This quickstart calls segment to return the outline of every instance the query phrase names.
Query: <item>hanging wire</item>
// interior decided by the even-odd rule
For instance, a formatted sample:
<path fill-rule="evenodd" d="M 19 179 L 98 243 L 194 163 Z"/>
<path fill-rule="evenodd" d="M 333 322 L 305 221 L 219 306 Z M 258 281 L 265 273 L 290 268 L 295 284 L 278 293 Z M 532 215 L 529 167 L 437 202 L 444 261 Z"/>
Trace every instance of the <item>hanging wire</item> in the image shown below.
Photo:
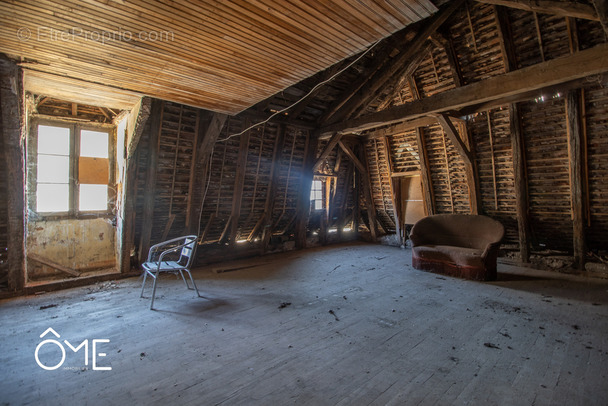
<path fill-rule="evenodd" d="M 268 122 L 273 118 L 278 115 L 283 113 L 292 108 L 301 102 L 311 94 L 318 88 L 323 85 L 331 81 L 336 77 L 351 67 L 360 60 L 382 41 L 380 39 L 375 42 L 363 53 L 357 58 L 345 67 L 333 75 L 329 78 L 321 82 L 316 85 L 306 94 L 298 100 L 292 104 L 276 112 L 271 115 L 266 119 L 260 122 L 256 123 L 241 131 L 241 132 L 229 135 L 226 138 L 218 140 L 217 142 L 224 142 L 234 137 L 239 136 L 252 129 Z"/>

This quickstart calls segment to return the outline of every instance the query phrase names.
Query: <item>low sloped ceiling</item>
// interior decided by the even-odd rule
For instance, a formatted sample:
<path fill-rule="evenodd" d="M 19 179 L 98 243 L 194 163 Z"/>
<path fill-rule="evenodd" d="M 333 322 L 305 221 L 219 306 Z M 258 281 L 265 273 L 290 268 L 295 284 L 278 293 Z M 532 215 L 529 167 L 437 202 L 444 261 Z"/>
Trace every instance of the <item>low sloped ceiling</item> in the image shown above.
<path fill-rule="evenodd" d="M 38 94 L 57 94 L 65 99 L 114 107 L 123 107 L 145 95 L 224 113 L 235 114 L 276 93 L 364 49 L 374 42 L 434 13 L 438 9 L 428 0 L 355 1 L 281 0 L 186 1 L 110 0 L 55 1 L 21 0 L 0 3 L 0 51 L 20 61 L 26 72 L 26 89 Z M 94 88 L 93 97 L 85 97 L 82 89 Z"/>

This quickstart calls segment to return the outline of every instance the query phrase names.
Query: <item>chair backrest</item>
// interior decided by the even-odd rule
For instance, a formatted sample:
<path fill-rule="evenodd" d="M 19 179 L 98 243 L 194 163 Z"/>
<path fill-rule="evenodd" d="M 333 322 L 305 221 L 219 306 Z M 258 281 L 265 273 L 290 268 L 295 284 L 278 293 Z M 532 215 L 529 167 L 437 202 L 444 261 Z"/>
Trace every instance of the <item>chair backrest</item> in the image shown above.
<path fill-rule="evenodd" d="M 504 233 L 504 228 L 501 223 L 489 217 L 481 215 L 459 214 L 440 214 L 426 217 L 418 221 L 412 229 L 410 237 L 415 245 L 451 245 L 468 248 L 483 249 L 490 243 L 496 243 L 502 240 Z"/>
<path fill-rule="evenodd" d="M 189 268 L 193 260 L 196 249 L 197 243 L 197 236 L 193 235 L 185 236 L 185 240 L 184 242 L 186 245 L 182 248 L 179 261 L 178 261 L 183 267 Z"/>

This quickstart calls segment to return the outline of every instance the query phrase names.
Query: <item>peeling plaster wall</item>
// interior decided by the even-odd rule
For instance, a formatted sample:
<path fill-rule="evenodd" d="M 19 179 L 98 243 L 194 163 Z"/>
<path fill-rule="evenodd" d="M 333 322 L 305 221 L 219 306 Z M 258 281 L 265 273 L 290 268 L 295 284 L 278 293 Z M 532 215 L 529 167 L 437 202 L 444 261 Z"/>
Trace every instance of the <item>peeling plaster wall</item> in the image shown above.
<path fill-rule="evenodd" d="M 102 268 L 113 267 L 115 263 L 115 228 L 108 219 L 67 219 L 30 222 L 28 226 L 27 240 L 28 254 L 33 254 L 63 266 L 82 272 Z M 30 259 L 28 263 L 28 280 L 34 280 L 43 276 L 47 277 L 56 274 L 62 277 L 70 276 L 64 273 Z"/>

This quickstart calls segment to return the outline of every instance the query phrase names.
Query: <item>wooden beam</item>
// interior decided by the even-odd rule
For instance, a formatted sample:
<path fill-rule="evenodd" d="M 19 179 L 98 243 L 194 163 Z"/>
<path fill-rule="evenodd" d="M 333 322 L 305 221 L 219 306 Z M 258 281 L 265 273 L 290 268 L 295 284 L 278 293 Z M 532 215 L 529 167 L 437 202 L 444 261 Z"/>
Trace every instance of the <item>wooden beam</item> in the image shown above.
<path fill-rule="evenodd" d="M 513 169 L 515 185 L 516 214 L 517 218 L 521 261 L 528 264 L 530 257 L 530 228 L 528 216 L 528 206 L 527 183 L 525 164 L 525 153 L 523 135 L 521 129 L 521 125 L 518 106 L 514 104 L 509 105 L 510 121 L 510 128 L 511 142 L 513 154 Z"/>
<path fill-rule="evenodd" d="M 16 64 L 0 55 L 0 91 L 1 109 L 0 126 L 4 145 L 3 168 L 6 174 L 7 228 L 8 289 L 14 293 L 23 290 L 25 283 L 25 202 L 24 194 L 25 188 L 24 180 L 25 168 L 22 149 L 24 109 L 23 73 Z"/>
<path fill-rule="evenodd" d="M 598 74 L 569 81 L 533 90 L 528 91 L 478 104 L 473 104 L 458 110 L 453 113 L 463 117 L 473 113 L 482 112 L 492 109 L 499 108 L 509 104 L 523 102 L 533 100 L 541 95 L 553 95 L 557 93 L 565 94 L 568 90 L 577 89 L 588 85 L 591 83 L 604 83 L 608 78 L 608 72 Z"/>
<path fill-rule="evenodd" d="M 468 190 L 469 199 L 471 214 L 478 214 L 480 209 L 479 204 L 478 182 L 475 173 L 475 159 L 472 151 L 464 142 L 453 124 L 447 115 L 441 114 L 437 116 L 439 123 L 463 160 Z"/>
<path fill-rule="evenodd" d="M 338 132 L 355 132 L 416 118 L 433 113 L 437 113 L 500 99 L 572 80 L 602 73 L 608 71 L 608 66 L 605 62 L 605 57 L 608 52 L 608 42 L 590 49 L 504 74 L 458 88 L 439 93 L 424 99 L 391 108 L 340 123 L 325 126 L 321 128 L 321 133 Z"/>
<path fill-rule="evenodd" d="M 352 150 L 345 144 L 341 141 L 340 140 L 339 145 L 343 152 L 346 154 L 363 176 L 367 176 L 367 170 L 366 166 L 362 163 Z"/>
<path fill-rule="evenodd" d="M 606 37 L 608 37 L 608 0 L 591 0 L 600 22 L 601 23 Z"/>
<path fill-rule="evenodd" d="M 545 0 L 476 0 L 481 3 L 498 5 L 527 11 L 566 17 L 572 17 L 589 20 L 599 21 L 598 15 L 595 9 L 590 5 L 573 1 Z"/>
<path fill-rule="evenodd" d="M 428 39 L 452 14 L 456 10 L 461 6 L 464 0 L 454 0 L 447 6 L 434 15 L 421 29 L 400 53 L 391 60 L 391 62 L 375 73 L 368 82 L 357 91 L 331 119 L 332 123 L 338 122 L 349 117 L 350 115 L 376 95 L 379 90 L 384 87 L 385 83 L 392 78 L 406 66 L 410 65 L 412 59 L 416 59 L 420 50 L 424 45 Z"/>
<path fill-rule="evenodd" d="M 139 100 L 139 103 L 134 108 L 134 113 L 130 116 L 135 118 L 132 123 L 129 123 L 130 130 L 129 131 L 129 135 L 130 135 L 127 147 L 127 161 L 132 157 L 136 150 L 147 121 L 151 113 L 151 109 L 152 99 L 149 97 L 144 97 Z"/>
<path fill-rule="evenodd" d="M 393 51 L 397 38 L 402 38 L 401 41 L 406 41 L 408 37 L 407 33 L 405 34 L 399 33 L 386 39 L 387 44 L 383 44 L 385 48 L 376 55 L 371 66 L 366 71 L 367 74 L 359 77 L 355 82 L 350 85 L 345 93 L 338 99 L 331 103 L 327 110 L 317 121 L 321 124 L 325 123 L 329 120 L 343 107 L 346 102 L 356 95 L 359 90 L 366 84 L 375 73 L 390 61 L 390 55 Z"/>
<path fill-rule="evenodd" d="M 493 5 L 493 13 L 495 17 L 495 23 L 498 29 L 499 42 L 504 65 L 505 73 L 509 73 L 517 68 L 517 62 L 514 44 L 513 45 L 511 27 L 506 7 Z"/>
<path fill-rule="evenodd" d="M 310 196 L 314 172 L 315 158 L 318 142 L 318 132 L 310 133 L 307 134 L 307 141 L 304 153 L 304 158 L 300 180 L 300 185 L 298 199 L 296 207 L 295 228 L 295 240 L 296 248 L 301 249 L 306 248 L 307 228 L 310 211 Z"/>
<path fill-rule="evenodd" d="M 198 235 L 200 231 L 200 225 L 199 223 L 203 201 L 204 193 L 206 189 L 206 170 L 208 163 L 211 158 L 215 144 L 223 128 L 228 116 L 221 113 L 214 113 L 206 119 L 200 115 L 206 115 L 210 113 L 199 109 L 199 119 L 206 124 L 199 124 L 197 138 L 198 148 L 196 152 L 197 157 L 195 174 L 194 178 L 189 181 L 194 183 L 193 191 L 199 193 L 200 198 L 193 199 L 190 222 L 188 225 L 191 233 Z"/>
<path fill-rule="evenodd" d="M 313 172 L 316 172 L 321 165 L 322 165 L 324 160 L 328 157 L 344 135 L 344 133 L 335 133 L 331 138 L 319 156 L 314 164 L 313 168 Z"/>
<path fill-rule="evenodd" d="M 136 215 L 135 210 L 137 187 L 137 162 L 135 158 L 135 153 L 139 144 L 140 139 L 151 112 L 152 99 L 144 96 L 134 108 L 129 116 L 127 124 L 126 147 L 124 176 L 120 199 L 121 199 L 120 210 L 118 217 L 117 237 L 118 249 L 118 255 L 117 262 L 119 265 L 121 273 L 128 273 L 131 269 L 131 253 L 134 242 L 134 224 Z"/>
<path fill-rule="evenodd" d="M 367 139 L 382 138 L 399 134 L 419 128 L 437 124 L 437 118 L 434 116 L 425 116 L 410 121 L 406 121 L 390 125 L 390 126 L 374 129 L 365 134 Z M 454 117 L 450 117 L 449 120 L 456 124 L 460 119 Z"/>
<path fill-rule="evenodd" d="M 151 236 L 154 219 L 154 208 L 156 197 L 156 185 L 159 149 L 160 135 L 162 128 L 163 112 L 164 102 L 157 99 L 153 99 L 151 109 L 151 121 L 148 148 L 148 156 L 146 177 L 144 195 L 143 199 L 142 228 L 139 249 L 139 263 L 144 262 L 147 257 L 151 244 Z"/>
<path fill-rule="evenodd" d="M 443 129 L 446 134 L 456 149 L 459 154 L 464 160 L 466 164 L 473 164 L 473 158 L 470 150 L 464 143 L 459 134 L 458 131 L 452 122 L 447 114 L 440 114 L 436 116 L 436 117 L 439 124 Z"/>
<path fill-rule="evenodd" d="M 583 176 L 585 164 L 583 154 L 584 145 L 582 128 L 581 127 L 581 115 L 580 106 L 581 100 L 579 89 L 568 92 L 566 99 L 567 133 L 568 137 L 569 170 L 573 233 L 574 263 L 579 270 L 584 270 L 586 255 L 586 243 L 584 226 L 585 222 L 584 214 L 585 210 L 584 199 L 584 189 Z"/>
<path fill-rule="evenodd" d="M 232 220 L 230 228 L 230 244 L 234 246 L 236 243 L 236 239 L 238 231 L 238 223 L 240 218 L 242 198 L 247 160 L 250 135 L 250 131 L 246 131 L 244 134 L 240 135 L 240 139 L 239 150 L 236 165 L 235 179 L 231 212 L 231 218 Z M 249 127 L 247 119 L 245 122 L 245 127 Z"/>
<path fill-rule="evenodd" d="M 424 203 L 427 210 L 427 214 L 431 215 L 435 214 L 435 204 L 432 180 L 424 138 L 422 128 L 418 127 L 416 130 L 416 138 L 418 149 L 418 153 L 420 162 L 421 178 L 424 199 Z"/>
<path fill-rule="evenodd" d="M 71 268 L 67 267 L 49 259 L 33 253 L 28 253 L 28 259 L 50 267 L 57 270 L 68 274 L 72 276 L 79 277 L 82 273 Z"/>

